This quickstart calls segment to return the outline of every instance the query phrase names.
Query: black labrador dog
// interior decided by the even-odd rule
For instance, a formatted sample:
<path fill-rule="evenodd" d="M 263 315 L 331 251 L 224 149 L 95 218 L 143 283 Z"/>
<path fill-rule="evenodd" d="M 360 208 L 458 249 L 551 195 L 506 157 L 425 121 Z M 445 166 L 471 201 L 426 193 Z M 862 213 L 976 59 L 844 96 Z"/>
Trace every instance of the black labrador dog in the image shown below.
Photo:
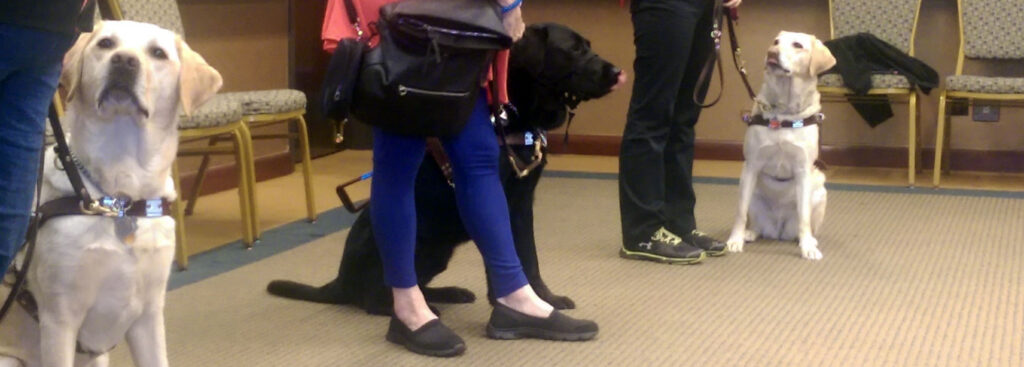
<path fill-rule="evenodd" d="M 509 125 L 505 128 L 509 149 L 503 149 L 500 158 L 500 173 L 509 208 L 515 248 L 529 282 L 540 297 L 559 309 L 575 308 L 571 298 L 554 294 L 541 278 L 534 237 L 533 216 L 534 191 L 541 176 L 545 162 L 543 155 L 537 165 L 524 176 L 518 171 L 507 153 L 515 154 L 523 166 L 535 159 L 544 131 L 563 125 L 570 110 L 582 101 L 603 96 L 619 83 L 621 70 L 592 52 L 589 41 L 567 27 L 556 24 L 537 24 L 528 27 L 523 37 L 513 45 L 510 55 L 508 93 L 516 112 L 510 113 Z M 470 291 L 459 287 L 432 288 L 427 286 L 435 276 L 444 271 L 457 246 L 470 240 L 457 211 L 454 192 L 438 164 L 430 154 L 426 154 L 419 170 L 415 186 L 417 218 L 417 243 L 415 261 L 419 284 L 428 303 L 470 303 L 477 297 Z M 384 284 L 382 267 L 368 209 L 359 214 L 348 235 L 337 278 L 319 287 L 283 280 L 272 281 L 266 290 L 281 297 L 324 303 L 355 305 L 372 314 L 389 315 L 392 311 L 391 290 Z M 488 299 L 495 302 L 489 286 Z"/>

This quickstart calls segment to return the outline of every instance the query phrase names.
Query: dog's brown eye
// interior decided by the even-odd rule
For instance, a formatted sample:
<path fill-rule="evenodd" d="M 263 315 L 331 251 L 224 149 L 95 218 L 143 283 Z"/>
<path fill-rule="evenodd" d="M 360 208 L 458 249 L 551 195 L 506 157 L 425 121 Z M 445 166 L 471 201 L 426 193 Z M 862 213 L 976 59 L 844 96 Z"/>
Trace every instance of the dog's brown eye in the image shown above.
<path fill-rule="evenodd" d="M 113 40 L 109 38 L 104 38 L 97 42 L 97 47 L 104 49 L 108 49 L 113 48 L 115 44 Z"/>
<path fill-rule="evenodd" d="M 804 48 L 802 44 L 794 42 L 792 45 L 794 48 L 798 49 L 802 49 Z"/>
<path fill-rule="evenodd" d="M 154 58 L 161 59 L 167 59 L 167 55 L 164 50 L 160 48 L 155 47 L 150 49 L 150 53 Z"/>

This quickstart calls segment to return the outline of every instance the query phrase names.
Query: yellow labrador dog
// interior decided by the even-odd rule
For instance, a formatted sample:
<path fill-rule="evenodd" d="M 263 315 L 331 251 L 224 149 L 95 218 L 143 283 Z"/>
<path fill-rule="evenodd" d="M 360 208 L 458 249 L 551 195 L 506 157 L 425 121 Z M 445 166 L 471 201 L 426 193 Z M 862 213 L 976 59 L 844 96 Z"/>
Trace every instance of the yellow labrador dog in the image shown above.
<path fill-rule="evenodd" d="M 739 208 L 727 245 L 729 252 L 742 252 L 745 241 L 753 241 L 760 237 L 789 241 L 798 240 L 803 258 L 817 260 L 822 258 L 815 235 L 824 217 L 826 204 L 825 175 L 815 164 L 819 154 L 819 124 L 824 117 L 820 113 L 820 95 L 816 88 L 818 74 L 834 66 L 837 61 L 822 42 L 812 35 L 782 31 L 767 52 L 764 81 L 751 112 L 744 140 L 744 164 L 740 180 L 740 193 Z"/>
<path fill-rule="evenodd" d="M 7 341 L 15 343 L 0 347 L 0 366 L 51 367 L 108 366 L 107 352 L 126 339 L 137 367 L 168 366 L 163 313 L 165 293 L 174 252 L 175 236 L 173 217 L 156 215 L 152 217 L 133 217 L 134 224 L 118 225 L 123 218 L 78 215 L 53 218 L 39 230 L 34 262 L 30 269 L 28 287 L 36 302 L 38 315 L 30 315 L 25 307 L 16 307 L 3 326 Z M 139 200 L 173 201 L 176 196 L 170 170 L 178 148 L 178 111 L 190 112 L 212 97 L 222 84 L 221 75 L 171 31 L 149 24 L 122 21 L 99 23 L 92 34 L 83 34 L 67 54 L 62 82 L 68 90 L 70 100 L 65 120 L 71 152 L 78 160 L 91 197 L 118 196 Z M 74 195 L 67 176 L 51 150 L 47 151 L 41 202 Z"/>

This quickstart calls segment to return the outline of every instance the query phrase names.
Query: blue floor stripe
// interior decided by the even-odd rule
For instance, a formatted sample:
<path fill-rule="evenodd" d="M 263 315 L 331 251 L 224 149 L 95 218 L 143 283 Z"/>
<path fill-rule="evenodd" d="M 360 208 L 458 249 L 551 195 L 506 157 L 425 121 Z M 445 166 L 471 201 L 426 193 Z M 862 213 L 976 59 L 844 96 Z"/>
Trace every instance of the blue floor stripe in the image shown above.
<path fill-rule="evenodd" d="M 172 272 L 169 284 L 170 291 L 241 267 L 297 247 L 350 227 L 357 216 L 339 207 L 321 213 L 316 223 L 309 223 L 305 220 L 299 220 L 265 231 L 260 241 L 249 250 L 245 249 L 240 240 L 229 243 L 207 252 L 190 257 L 189 270 Z M 830 184 L 826 186 L 830 190 L 908 194 L 1024 199 L 1024 192 L 985 190 L 915 188 L 891 186 L 880 186 L 856 184 Z M 544 172 L 544 177 L 584 179 L 618 180 L 618 173 L 562 171 L 549 170 Z M 695 177 L 694 182 L 699 184 L 738 185 L 738 178 Z"/>
<path fill-rule="evenodd" d="M 321 213 L 316 222 L 310 223 L 304 219 L 289 223 L 263 232 L 262 237 L 251 249 L 245 249 L 240 240 L 229 243 L 212 250 L 190 257 L 188 270 L 172 272 L 168 287 L 170 291 L 238 268 L 300 246 L 350 227 L 357 216 L 348 212 L 343 208 L 339 207 Z"/>

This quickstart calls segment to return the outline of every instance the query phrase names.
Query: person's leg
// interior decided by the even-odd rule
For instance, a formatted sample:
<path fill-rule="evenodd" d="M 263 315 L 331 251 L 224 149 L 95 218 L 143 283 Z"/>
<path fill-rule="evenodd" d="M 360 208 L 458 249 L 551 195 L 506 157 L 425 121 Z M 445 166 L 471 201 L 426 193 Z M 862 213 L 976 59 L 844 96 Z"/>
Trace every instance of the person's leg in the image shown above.
<path fill-rule="evenodd" d="M 664 183 L 669 175 L 673 174 L 666 165 L 667 144 L 672 127 L 676 100 L 689 58 L 695 25 L 701 9 L 696 0 L 635 0 L 631 6 L 636 56 L 634 63 L 635 80 L 620 152 L 619 196 L 623 243 L 619 256 L 627 258 L 673 263 L 696 263 L 704 257 L 700 249 L 685 245 L 663 229 L 667 221 L 665 210 L 667 192 Z"/>
<path fill-rule="evenodd" d="M 556 340 L 579 341 L 592 339 L 598 333 L 598 325 L 592 321 L 575 319 L 555 311 L 552 306 L 540 298 L 528 283 L 516 253 L 512 235 L 508 207 L 498 172 L 499 148 L 494 130 L 490 122 L 490 112 L 485 100 L 481 98 L 465 128 L 457 136 L 444 140 L 445 147 L 453 164 L 456 196 L 460 215 L 468 232 L 480 250 L 497 300 L 487 325 L 487 336 L 498 339 L 536 338 Z"/>
<path fill-rule="evenodd" d="M 697 230 L 695 211 L 696 197 L 693 186 L 693 168 L 695 137 L 695 128 L 702 109 L 693 99 L 694 90 L 698 90 L 698 96 L 702 101 L 707 94 L 710 78 L 700 82 L 700 74 L 714 48 L 713 40 L 710 36 L 713 25 L 713 6 L 708 2 L 695 24 L 694 37 L 690 50 L 690 56 L 686 66 L 686 72 L 676 99 L 672 127 L 666 148 L 665 164 L 666 170 L 665 182 L 666 202 L 664 209 L 667 229 L 681 238 L 684 243 L 701 249 L 711 256 L 720 256 L 725 254 L 725 243 L 709 237 Z"/>
<path fill-rule="evenodd" d="M 671 0 L 638 0 L 631 3 L 631 7 L 636 53 L 634 68 L 635 80 L 620 152 L 619 196 L 624 247 L 635 247 L 639 242 L 647 240 L 653 232 L 664 225 L 665 177 L 664 155 L 677 94 L 684 75 L 682 66 L 687 64 L 696 14 L 689 1 Z"/>
<path fill-rule="evenodd" d="M 495 296 L 499 302 L 526 314 L 541 317 L 547 317 L 554 308 L 539 298 L 529 285 L 515 251 L 508 208 L 498 171 L 499 147 L 494 129 L 490 122 L 490 112 L 485 99 L 481 97 L 466 127 L 456 136 L 443 140 L 445 148 L 452 162 L 457 204 L 466 229 L 477 245 L 483 257 Z"/>
<path fill-rule="evenodd" d="M 687 47 L 689 56 L 685 63 L 685 74 L 675 96 L 670 134 L 667 142 L 664 160 L 666 174 L 663 182 L 666 192 L 666 201 L 664 209 L 667 229 L 676 234 L 688 233 L 696 228 L 694 209 L 696 200 L 692 182 L 692 175 L 695 139 L 695 127 L 702 108 L 693 101 L 694 89 L 699 88 L 698 97 L 703 101 L 711 78 L 706 79 L 701 85 L 697 85 L 701 72 L 714 49 L 713 41 L 710 35 L 712 28 L 713 8 L 709 2 L 688 0 L 694 4 L 696 12 L 691 14 L 687 36 L 693 41 Z"/>
<path fill-rule="evenodd" d="M 0 73 L 0 238 L 0 274 L 4 273 L 15 253 L 24 240 L 33 204 L 41 149 L 44 135 L 47 110 L 57 86 L 63 54 L 71 46 L 71 36 L 38 31 L 26 28 L 0 24 Z"/>
<path fill-rule="evenodd" d="M 415 271 L 416 217 L 414 194 L 414 181 L 425 151 L 425 143 L 422 137 L 392 134 L 375 128 L 373 139 L 373 177 L 371 184 L 370 216 L 374 234 L 382 259 L 385 281 L 393 290 L 395 316 L 413 330 L 432 320 L 437 318 L 429 309 L 419 288 Z"/>

